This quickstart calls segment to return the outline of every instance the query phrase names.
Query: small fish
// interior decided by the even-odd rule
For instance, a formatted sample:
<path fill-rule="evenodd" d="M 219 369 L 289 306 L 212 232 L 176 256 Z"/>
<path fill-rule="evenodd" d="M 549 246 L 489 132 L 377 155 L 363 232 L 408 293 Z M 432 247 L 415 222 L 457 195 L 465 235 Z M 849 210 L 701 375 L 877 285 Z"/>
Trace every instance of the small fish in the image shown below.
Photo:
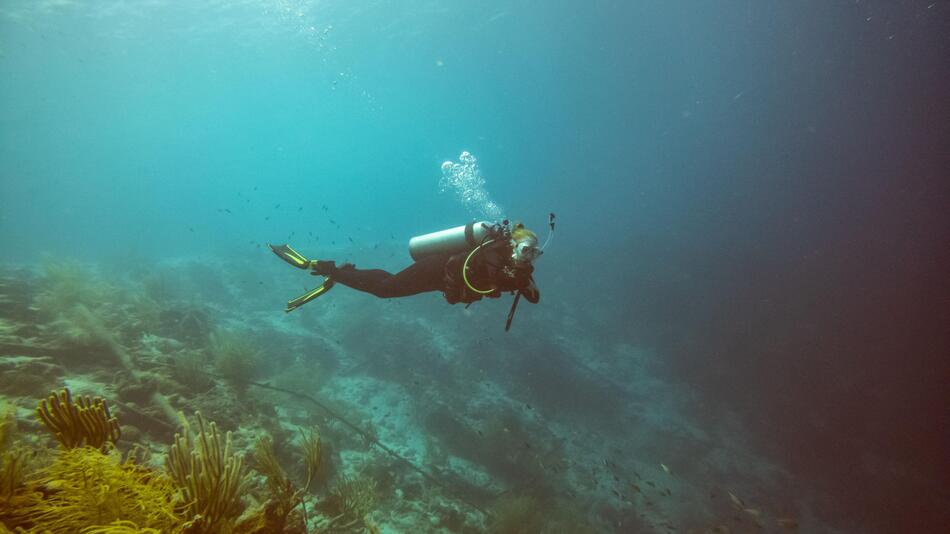
<path fill-rule="evenodd" d="M 670 472 L 670 470 L 666 464 L 660 463 L 660 467 L 667 473 L 669 474 Z"/>
<path fill-rule="evenodd" d="M 634 474 L 638 480 L 642 480 L 642 478 L 640 474 L 636 471 L 634 471 Z"/>
<path fill-rule="evenodd" d="M 529 442 L 525 441 L 524 444 L 525 448 L 530 449 L 531 449 L 531 446 Z"/>
<path fill-rule="evenodd" d="M 225 208 L 224 210 L 223 208 L 223 211 L 229 214 L 231 214 L 232 213 L 230 209 Z"/>
<path fill-rule="evenodd" d="M 476 431 L 479 436 L 483 436 L 484 435 L 482 431 L 483 430 L 476 430 Z"/>
<path fill-rule="evenodd" d="M 743 511 L 744 511 L 755 517 L 761 516 L 761 512 L 759 510 L 751 508 L 744 508 Z"/>
<path fill-rule="evenodd" d="M 525 406 L 526 409 L 531 410 L 533 409 L 531 405 L 526 403 Z"/>
<path fill-rule="evenodd" d="M 622 497 L 620 493 L 620 492 L 615 489 L 612 489 L 612 492 L 619 498 L 621 498 Z"/>
<path fill-rule="evenodd" d="M 654 488 L 656 487 L 656 485 L 653 481 L 649 481 L 649 480 L 645 483 Z"/>
<path fill-rule="evenodd" d="M 330 223 L 335 225 L 337 223 L 334 220 L 330 219 L 329 221 Z"/>
<path fill-rule="evenodd" d="M 636 492 L 641 492 L 641 488 L 636 484 L 631 483 L 630 485 L 632 489 Z"/>
<path fill-rule="evenodd" d="M 328 211 L 328 208 L 326 204 L 323 204 L 322 207 L 323 211 Z"/>
<path fill-rule="evenodd" d="M 279 209 L 281 205 L 279 202 L 278 204 L 276 204 L 274 209 Z"/>
<path fill-rule="evenodd" d="M 266 216 L 264 219 L 265 221 L 269 221 L 270 220 L 270 216 Z"/>
<path fill-rule="evenodd" d="M 193 233 L 194 232 L 194 228 L 193 227 L 189 227 L 189 231 Z"/>
<path fill-rule="evenodd" d="M 734 505 L 740 508 L 744 508 L 745 506 L 743 501 L 730 491 L 727 491 L 728 495 L 729 495 L 730 499 Z"/>
<path fill-rule="evenodd" d="M 348 239 L 350 243 L 354 243 L 354 239 L 353 241 L 352 237 L 348 237 Z"/>
<path fill-rule="evenodd" d="M 303 209 L 303 207 L 301 206 L 299 207 L 298 208 L 298 212 L 301 212 Z"/>
<path fill-rule="evenodd" d="M 671 496 L 672 494 L 671 490 L 668 487 L 665 491 L 665 495 L 667 496 Z"/>

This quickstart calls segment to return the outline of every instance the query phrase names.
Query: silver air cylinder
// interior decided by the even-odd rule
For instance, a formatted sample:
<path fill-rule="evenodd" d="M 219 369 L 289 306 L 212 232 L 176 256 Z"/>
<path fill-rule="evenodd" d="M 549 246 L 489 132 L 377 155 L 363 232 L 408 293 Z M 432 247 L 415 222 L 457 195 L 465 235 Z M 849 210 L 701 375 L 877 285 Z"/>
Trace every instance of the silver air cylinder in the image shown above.
<path fill-rule="evenodd" d="M 488 228 L 492 224 L 482 221 L 456 227 L 411 238 L 409 242 L 409 252 L 414 261 L 436 254 L 456 254 L 476 247 L 489 235 Z"/>

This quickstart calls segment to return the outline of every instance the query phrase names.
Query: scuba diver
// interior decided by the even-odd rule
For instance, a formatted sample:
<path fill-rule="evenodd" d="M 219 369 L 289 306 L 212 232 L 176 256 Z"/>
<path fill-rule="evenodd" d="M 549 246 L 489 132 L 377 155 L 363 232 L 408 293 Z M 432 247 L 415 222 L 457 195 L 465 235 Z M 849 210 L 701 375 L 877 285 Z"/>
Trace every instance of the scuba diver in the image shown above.
<path fill-rule="evenodd" d="M 441 291 L 449 304 L 464 302 L 467 306 L 485 297 L 498 298 L 504 292 L 516 294 L 505 325 L 509 330 L 518 302 L 523 295 L 530 303 L 538 303 L 540 295 L 532 277 L 534 261 L 538 258 L 553 236 L 555 217 L 552 212 L 549 217 L 550 232 L 544 246 L 539 248 L 537 235 L 519 223 L 512 227 L 507 219 L 500 223 L 477 222 L 412 238 L 409 243 L 410 254 L 414 261 L 412 265 L 395 274 L 379 269 L 357 269 L 354 264 L 346 263 L 339 266 L 332 260 L 309 260 L 288 245 L 269 245 L 272 251 L 283 260 L 293 266 L 325 278 L 321 285 L 287 303 L 286 312 L 290 312 L 326 293 L 337 283 L 383 298 L 403 297 L 431 291 Z"/>

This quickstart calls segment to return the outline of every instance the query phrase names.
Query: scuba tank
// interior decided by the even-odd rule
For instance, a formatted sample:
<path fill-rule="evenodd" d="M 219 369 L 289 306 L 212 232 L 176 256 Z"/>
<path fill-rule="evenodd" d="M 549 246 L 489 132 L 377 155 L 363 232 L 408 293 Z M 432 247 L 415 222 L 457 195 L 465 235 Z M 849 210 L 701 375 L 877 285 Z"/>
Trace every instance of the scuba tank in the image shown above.
<path fill-rule="evenodd" d="M 414 261 L 436 254 L 454 254 L 475 248 L 491 236 L 496 226 L 484 221 L 472 222 L 465 225 L 439 231 L 411 238 L 409 242 L 409 252 Z"/>

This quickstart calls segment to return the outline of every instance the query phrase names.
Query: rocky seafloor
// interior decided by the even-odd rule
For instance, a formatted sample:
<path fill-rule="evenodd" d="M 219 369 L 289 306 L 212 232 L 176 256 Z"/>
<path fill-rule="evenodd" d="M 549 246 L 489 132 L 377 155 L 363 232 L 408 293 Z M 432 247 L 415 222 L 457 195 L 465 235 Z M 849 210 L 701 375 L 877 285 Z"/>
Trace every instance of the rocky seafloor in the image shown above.
<path fill-rule="evenodd" d="M 151 262 L 148 269 L 128 270 L 56 260 L 40 266 L 4 265 L 0 271 L 0 474 L 0 531 L 158 532 L 172 527 L 182 532 L 413 532 L 426 533 L 735 532 L 822 531 L 794 477 L 753 450 L 736 418 L 721 414 L 705 417 L 701 399 L 665 376 L 661 356 L 618 335 L 596 331 L 596 318 L 549 297 L 541 306 L 520 309 L 512 333 L 503 333 L 506 300 L 449 308 L 438 295 L 383 301 L 340 287 L 300 310 L 284 315 L 280 305 L 313 279 L 295 278 L 283 268 L 197 259 Z M 242 460 L 241 487 L 225 520 L 196 522 L 187 491 L 168 482 L 163 528 L 150 527 L 142 517 L 91 498 L 97 514 L 81 516 L 60 498 L 69 491 L 96 492 L 96 487 L 68 489 L 66 447 L 37 416 L 37 406 L 61 389 L 106 400 L 121 432 L 117 441 L 89 449 L 153 481 L 166 475 L 168 449 L 187 420 L 196 434 L 196 413 L 230 436 L 229 454 Z"/>

